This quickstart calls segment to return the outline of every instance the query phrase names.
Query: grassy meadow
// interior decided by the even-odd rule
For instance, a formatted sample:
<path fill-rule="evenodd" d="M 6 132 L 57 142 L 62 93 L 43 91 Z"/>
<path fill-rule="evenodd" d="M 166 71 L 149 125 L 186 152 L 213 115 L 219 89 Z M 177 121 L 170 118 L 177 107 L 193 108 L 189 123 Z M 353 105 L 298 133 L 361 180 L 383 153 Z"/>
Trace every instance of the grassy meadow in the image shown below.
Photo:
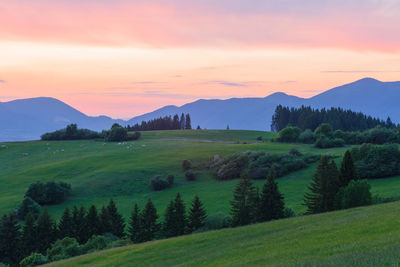
<path fill-rule="evenodd" d="M 50 266 L 361 266 L 399 266 L 400 260 L 400 248 L 399 244 L 400 236 L 400 201 L 386 204 L 377 205 L 308 216 L 303 216 L 247 226 L 230 229 L 226 229 L 133 245 L 94 253 L 50 264 Z"/>
<path fill-rule="evenodd" d="M 110 197 L 114 199 L 123 215 L 127 219 L 135 202 L 143 206 L 148 197 L 152 199 L 158 210 L 159 215 L 163 215 L 167 204 L 180 191 L 187 205 L 196 193 L 204 203 L 208 214 L 221 213 L 229 215 L 229 202 L 232 197 L 232 191 L 238 180 L 226 181 L 218 181 L 214 179 L 211 170 L 198 170 L 198 180 L 190 183 L 185 180 L 181 164 L 184 159 L 189 159 L 200 165 L 208 162 L 217 154 L 225 157 L 239 151 L 264 151 L 274 153 L 286 153 L 293 147 L 304 153 L 342 155 L 347 148 L 317 149 L 309 145 L 273 143 L 267 141 L 275 135 L 271 132 L 222 130 L 186 130 L 184 131 L 159 131 L 143 132 L 141 140 L 125 143 L 105 143 L 101 141 L 40 141 L 1 143 L 0 150 L 0 215 L 13 210 L 22 200 L 25 192 L 29 185 L 37 181 L 63 181 L 72 184 L 72 195 L 63 204 L 47 207 L 54 217 L 58 218 L 65 207 L 76 205 L 88 206 L 94 204 L 99 207 L 108 203 Z M 302 204 L 303 196 L 315 169 L 315 163 L 307 168 L 278 179 L 280 188 L 285 197 L 286 205 L 298 213 L 304 212 L 305 208 Z M 385 197 L 400 197 L 400 176 L 385 179 L 370 181 L 373 192 Z M 175 175 L 175 184 L 170 188 L 160 192 L 152 192 L 148 180 L 157 175 L 165 176 L 169 174 Z M 254 182 L 261 187 L 264 181 Z M 256 141 L 260 135 L 264 141 Z"/>

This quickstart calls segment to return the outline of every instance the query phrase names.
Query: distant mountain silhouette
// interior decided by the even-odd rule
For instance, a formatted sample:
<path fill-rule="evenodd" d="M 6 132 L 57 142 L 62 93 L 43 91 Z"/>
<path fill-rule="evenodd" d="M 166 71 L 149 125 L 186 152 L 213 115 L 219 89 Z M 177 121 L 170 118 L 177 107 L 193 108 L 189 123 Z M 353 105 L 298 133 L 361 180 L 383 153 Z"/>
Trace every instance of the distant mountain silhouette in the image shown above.
<path fill-rule="evenodd" d="M 232 129 L 270 130 L 271 118 L 276 106 L 280 104 L 287 106 L 297 107 L 303 105 L 307 105 L 318 108 L 340 107 L 362 112 L 370 116 L 386 119 L 389 115 L 394 123 L 400 123 L 400 108 L 398 104 L 400 97 L 400 82 L 383 82 L 370 78 L 365 78 L 355 82 L 334 88 L 307 99 L 276 92 L 264 98 L 233 98 L 225 100 L 206 100 L 202 99 L 180 106 L 166 106 L 149 113 L 133 118 L 127 121 L 119 120 L 114 120 L 106 116 L 92 117 L 86 115 L 57 99 L 44 97 L 18 100 L 7 102 L 0 102 L 0 141 L 11 141 L 39 139 L 40 135 L 46 132 L 62 128 L 71 123 L 77 123 L 80 128 L 87 128 L 98 131 L 109 128 L 115 122 L 126 125 L 174 114 L 187 113 L 191 115 L 193 128 L 199 125 L 203 128 L 212 129 L 225 129 L 227 125 Z"/>

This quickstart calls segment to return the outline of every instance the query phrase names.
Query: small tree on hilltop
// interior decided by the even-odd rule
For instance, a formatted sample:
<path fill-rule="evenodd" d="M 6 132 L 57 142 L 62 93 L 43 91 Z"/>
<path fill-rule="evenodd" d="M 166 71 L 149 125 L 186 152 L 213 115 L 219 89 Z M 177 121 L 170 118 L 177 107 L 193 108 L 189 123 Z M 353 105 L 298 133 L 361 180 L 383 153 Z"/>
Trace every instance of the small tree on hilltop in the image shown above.
<path fill-rule="evenodd" d="M 252 183 L 249 179 L 247 175 L 244 175 L 242 180 L 238 183 L 234 191 L 234 198 L 231 202 L 231 206 L 232 222 L 233 226 L 237 226 L 246 225 L 252 223 L 256 221 L 256 217 L 258 206 L 257 199 L 258 201 L 258 194 L 256 189 Z"/>
<path fill-rule="evenodd" d="M 204 226 L 204 221 L 207 216 L 203 204 L 200 200 L 197 194 L 192 201 L 192 205 L 189 212 L 188 223 L 188 227 L 190 232 L 194 232 L 195 231 L 203 226 Z"/>
<path fill-rule="evenodd" d="M 340 172 L 340 187 L 346 187 L 352 179 L 353 180 L 357 180 L 358 178 L 357 171 L 351 154 L 349 150 L 347 150 L 344 155 L 341 165 Z"/>
<path fill-rule="evenodd" d="M 284 215 L 284 203 L 282 194 L 279 191 L 278 186 L 275 180 L 276 178 L 276 173 L 275 168 L 271 168 L 268 174 L 267 179 L 264 185 L 261 193 L 259 209 L 258 216 L 260 221 L 267 221 L 282 218 Z"/>

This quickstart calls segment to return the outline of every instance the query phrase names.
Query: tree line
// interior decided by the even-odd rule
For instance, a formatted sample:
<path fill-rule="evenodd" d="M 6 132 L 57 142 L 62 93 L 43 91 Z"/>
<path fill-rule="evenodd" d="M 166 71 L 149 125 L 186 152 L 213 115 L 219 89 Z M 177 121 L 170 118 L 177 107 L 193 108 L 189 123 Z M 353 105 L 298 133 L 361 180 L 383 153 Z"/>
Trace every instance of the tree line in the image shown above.
<path fill-rule="evenodd" d="M 314 109 L 309 106 L 301 106 L 300 108 L 286 107 L 278 104 L 272 117 L 271 130 L 277 132 L 288 126 L 296 126 L 303 130 L 309 129 L 313 132 L 321 123 L 328 123 L 332 126 L 333 130 L 354 131 L 362 131 L 379 126 L 390 128 L 395 128 L 396 126 L 389 118 L 385 121 L 366 115 L 360 112 L 356 112 L 349 110 L 345 110 L 341 108 L 320 109 Z"/>
<path fill-rule="evenodd" d="M 163 130 L 175 130 L 192 129 L 191 123 L 191 119 L 190 114 L 186 114 L 182 113 L 180 117 L 177 113 L 173 116 L 169 116 L 161 117 L 147 121 L 142 121 L 141 124 L 136 123 L 136 124 L 132 126 L 128 125 L 126 128 L 130 131 L 140 131 Z"/>

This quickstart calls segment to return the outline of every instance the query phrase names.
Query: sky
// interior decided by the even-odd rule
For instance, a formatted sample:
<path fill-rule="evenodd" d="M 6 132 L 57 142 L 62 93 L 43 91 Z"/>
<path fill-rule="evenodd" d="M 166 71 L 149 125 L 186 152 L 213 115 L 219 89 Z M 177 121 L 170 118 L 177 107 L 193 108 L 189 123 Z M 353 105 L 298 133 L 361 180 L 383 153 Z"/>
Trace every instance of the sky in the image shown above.
<path fill-rule="evenodd" d="M 0 101 L 42 96 L 55 97 L 89 115 L 106 115 L 116 118 L 128 118 L 148 112 L 166 105 L 180 105 L 200 99 L 225 99 L 233 97 L 264 97 L 277 91 L 302 97 L 310 97 L 328 89 L 366 77 L 371 77 L 384 81 L 400 81 L 400 1 L 396 0 L 230 0 L 60 0 L 1 0 L 0 5 Z"/>

